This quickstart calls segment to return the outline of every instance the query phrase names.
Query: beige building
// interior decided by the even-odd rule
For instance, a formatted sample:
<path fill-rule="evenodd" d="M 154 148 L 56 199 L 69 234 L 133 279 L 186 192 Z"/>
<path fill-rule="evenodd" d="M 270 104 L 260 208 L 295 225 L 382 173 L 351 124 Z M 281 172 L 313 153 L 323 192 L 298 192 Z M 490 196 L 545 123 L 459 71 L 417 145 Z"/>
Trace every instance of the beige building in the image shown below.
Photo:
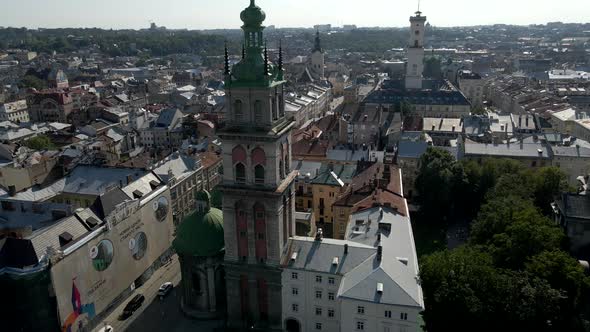
<path fill-rule="evenodd" d="M 467 98 L 471 103 L 472 107 L 482 107 L 484 99 L 484 88 L 485 82 L 479 74 L 472 72 L 468 70 L 462 70 L 459 74 L 457 80 L 459 89 L 464 93 Z"/>
<path fill-rule="evenodd" d="M 573 187 L 577 187 L 579 183 L 577 179 L 580 176 L 584 176 L 590 174 L 590 148 L 577 146 L 556 146 L 552 147 L 553 156 L 552 165 L 561 169 L 567 176 L 568 183 Z"/>
<path fill-rule="evenodd" d="M 15 161 L 1 168 L 0 169 L 0 186 L 7 189 L 9 191 L 13 190 L 15 193 L 30 188 L 35 185 L 43 184 L 46 180 L 50 179 L 51 173 L 56 167 L 58 160 L 57 151 L 47 151 L 43 152 L 33 152 L 22 162 Z"/>
<path fill-rule="evenodd" d="M 316 222 L 318 228 L 322 228 L 324 236 L 332 239 L 335 233 L 334 226 L 334 217 L 333 205 L 348 189 L 356 170 L 356 165 L 324 164 L 316 177 L 312 179 L 310 183 L 312 191 L 312 204 Z"/>
<path fill-rule="evenodd" d="M 175 152 L 175 153 L 160 161 L 155 166 L 153 172 L 170 187 L 171 203 L 173 214 L 174 225 L 176 226 L 188 215 L 194 211 L 196 205 L 195 201 L 195 197 L 197 193 L 204 189 L 203 174 L 203 168 L 200 160 Z"/>
<path fill-rule="evenodd" d="M 11 243 L 2 254 L 15 258 L 0 270 L 3 278 L 29 280 L 18 284 L 22 289 L 14 291 L 28 297 L 24 300 L 34 302 L 39 310 L 12 311 L 17 318 L 52 321 L 45 330 L 55 330 L 56 325 L 60 325 L 63 331 L 92 330 L 102 324 L 108 309 L 133 293 L 135 289 L 147 280 L 171 255 L 170 247 L 173 231 L 171 201 L 169 189 L 151 172 L 121 188 L 116 187 L 101 195 L 90 208 L 76 210 L 73 214 L 48 222 L 27 237 L 6 239 Z M 38 291 L 32 292 L 27 291 L 37 287 L 37 282 L 42 284 Z M 30 211 L 12 211 L 26 215 Z M 29 248 L 26 252 L 21 251 L 22 246 Z"/>
<path fill-rule="evenodd" d="M 30 122 L 27 104 L 26 100 L 20 100 L 0 105 L 0 121 L 9 121 L 17 123 L 26 122 Z"/>

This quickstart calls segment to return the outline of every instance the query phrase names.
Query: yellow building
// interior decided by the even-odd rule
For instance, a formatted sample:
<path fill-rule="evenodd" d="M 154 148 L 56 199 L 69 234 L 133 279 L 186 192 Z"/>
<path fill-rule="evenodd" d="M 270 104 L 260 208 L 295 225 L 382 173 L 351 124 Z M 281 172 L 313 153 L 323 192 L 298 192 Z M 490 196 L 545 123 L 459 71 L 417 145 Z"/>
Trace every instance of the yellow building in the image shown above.
<path fill-rule="evenodd" d="M 334 217 L 332 206 L 342 195 L 346 193 L 356 170 L 356 165 L 343 165 L 323 164 L 318 175 L 310 182 L 312 191 L 312 205 L 317 227 L 322 229 L 324 236 L 328 238 L 332 238 L 334 233 L 333 225 Z"/>

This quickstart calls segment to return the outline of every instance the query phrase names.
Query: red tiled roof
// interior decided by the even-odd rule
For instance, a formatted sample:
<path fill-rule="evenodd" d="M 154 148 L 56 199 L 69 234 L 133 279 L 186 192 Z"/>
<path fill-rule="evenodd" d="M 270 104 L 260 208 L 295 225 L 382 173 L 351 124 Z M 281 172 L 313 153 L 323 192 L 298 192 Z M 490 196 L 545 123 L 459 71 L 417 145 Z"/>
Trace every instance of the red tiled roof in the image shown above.
<path fill-rule="evenodd" d="M 299 141 L 292 144 L 292 155 L 295 157 L 301 157 L 310 156 L 325 157 L 328 149 L 328 142 L 320 141 L 317 139 L 303 139 Z"/>

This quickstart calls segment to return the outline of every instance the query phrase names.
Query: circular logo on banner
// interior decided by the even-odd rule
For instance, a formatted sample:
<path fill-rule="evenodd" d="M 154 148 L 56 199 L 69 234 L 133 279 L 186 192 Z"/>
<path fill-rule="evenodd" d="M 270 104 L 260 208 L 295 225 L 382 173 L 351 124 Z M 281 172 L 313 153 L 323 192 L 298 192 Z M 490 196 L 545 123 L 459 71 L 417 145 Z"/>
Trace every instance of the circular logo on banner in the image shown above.
<path fill-rule="evenodd" d="M 90 257 L 91 259 L 95 259 L 98 255 L 98 250 L 97 246 L 93 246 L 92 248 L 91 246 L 90 253 Z"/>
<path fill-rule="evenodd" d="M 136 241 L 135 238 L 131 238 L 129 241 L 129 248 L 130 250 L 134 250 L 136 245 Z"/>

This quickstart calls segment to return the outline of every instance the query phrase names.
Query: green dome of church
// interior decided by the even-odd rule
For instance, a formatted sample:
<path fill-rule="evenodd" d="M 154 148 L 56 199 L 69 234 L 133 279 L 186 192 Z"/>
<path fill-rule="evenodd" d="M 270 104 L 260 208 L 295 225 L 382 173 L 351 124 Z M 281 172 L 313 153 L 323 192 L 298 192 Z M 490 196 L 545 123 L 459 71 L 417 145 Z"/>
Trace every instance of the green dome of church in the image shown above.
<path fill-rule="evenodd" d="M 190 215 L 184 218 L 178 229 L 176 238 L 173 242 L 173 246 L 178 254 L 182 254 L 203 257 L 215 256 L 221 252 L 224 248 L 223 214 L 221 210 L 210 207 L 210 196 L 208 192 L 201 192 L 196 195 L 197 205 L 197 211 Z"/>
<path fill-rule="evenodd" d="M 255 4 L 255 0 L 251 0 L 250 6 L 243 10 L 240 17 L 246 27 L 260 27 L 265 19 L 266 19 L 266 15 L 264 11 L 259 7 Z"/>

